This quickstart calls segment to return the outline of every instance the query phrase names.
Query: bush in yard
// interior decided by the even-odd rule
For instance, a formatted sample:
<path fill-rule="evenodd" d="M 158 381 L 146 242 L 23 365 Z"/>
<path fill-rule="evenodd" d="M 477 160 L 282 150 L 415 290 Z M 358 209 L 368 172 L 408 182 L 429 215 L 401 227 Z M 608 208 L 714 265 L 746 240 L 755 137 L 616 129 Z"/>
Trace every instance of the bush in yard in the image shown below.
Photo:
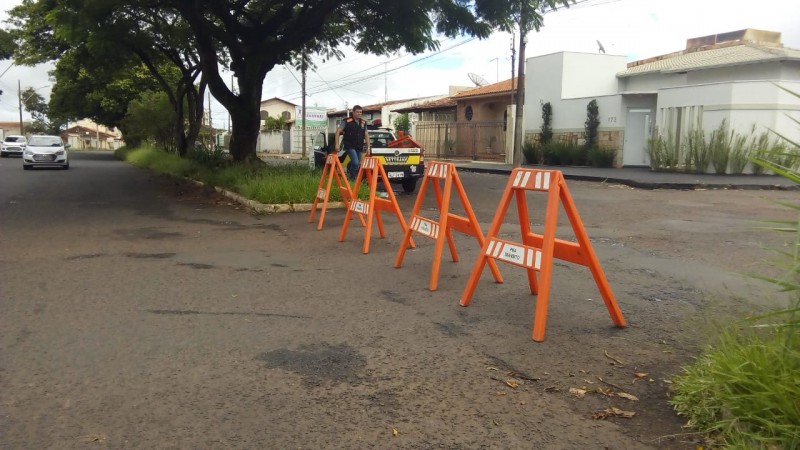
<path fill-rule="evenodd" d="M 587 106 L 587 118 L 585 122 L 585 136 L 586 140 L 585 147 L 589 149 L 596 147 L 598 140 L 598 131 L 600 122 L 599 117 L 599 109 L 596 100 L 591 100 Z"/>
<path fill-rule="evenodd" d="M 542 160 L 542 149 L 541 145 L 537 145 L 532 142 L 524 142 L 522 151 L 527 164 L 541 164 Z"/>
<path fill-rule="evenodd" d="M 553 135 L 552 126 L 552 107 L 549 101 L 542 106 L 542 123 L 540 139 L 540 145 L 545 145 L 549 144 L 552 140 Z"/>
<path fill-rule="evenodd" d="M 402 131 L 406 134 L 408 134 L 411 128 L 411 124 L 410 119 L 408 113 L 402 113 L 396 117 L 393 124 L 396 132 Z"/>
<path fill-rule="evenodd" d="M 543 163 L 547 165 L 586 165 L 586 154 L 585 149 L 577 145 L 569 143 L 552 142 L 541 147 Z"/>
<path fill-rule="evenodd" d="M 616 155 L 616 151 L 612 149 L 594 148 L 590 148 L 587 154 L 587 164 L 593 167 L 598 167 L 609 168 L 614 166 L 614 162 Z"/>

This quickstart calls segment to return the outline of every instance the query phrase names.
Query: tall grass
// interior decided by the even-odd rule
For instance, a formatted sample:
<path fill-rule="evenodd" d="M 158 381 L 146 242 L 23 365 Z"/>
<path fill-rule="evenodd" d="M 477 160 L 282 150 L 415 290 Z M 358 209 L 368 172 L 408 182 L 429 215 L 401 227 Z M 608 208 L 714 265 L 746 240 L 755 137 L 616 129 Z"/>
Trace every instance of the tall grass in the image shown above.
<path fill-rule="evenodd" d="M 652 168 L 657 169 L 677 170 L 681 159 L 681 147 L 675 138 L 672 134 L 667 134 L 666 138 L 660 135 L 656 129 L 653 137 L 647 141 L 646 147 L 646 151 L 650 159 Z"/>
<path fill-rule="evenodd" d="M 800 447 L 800 407 L 797 402 L 800 397 L 800 384 L 797 379 L 800 368 L 800 334 L 780 330 L 762 335 L 732 329 L 723 336 L 718 346 L 705 354 L 685 370 L 685 374 L 678 380 L 677 393 L 671 400 L 679 413 L 690 418 L 688 425 L 701 431 L 714 434 L 721 443 L 739 448 L 773 448 L 787 449 Z"/>
<path fill-rule="evenodd" d="M 670 402 L 679 414 L 688 418 L 688 425 L 702 432 L 711 434 L 716 442 L 731 448 L 754 449 L 800 449 L 800 203 L 783 203 L 798 215 L 798 219 L 785 221 L 772 221 L 764 229 L 789 234 L 789 250 L 778 251 L 785 257 L 787 269 L 784 276 L 777 278 L 757 277 L 772 283 L 777 289 L 789 293 L 792 302 L 789 307 L 737 323 L 724 333 L 716 346 L 711 346 L 675 380 L 675 394 Z M 782 151 L 774 147 L 751 158 L 753 163 L 800 184 L 800 147 L 795 143 L 787 140 Z M 750 145 L 763 149 L 767 139 L 763 135 L 752 140 Z"/>
<path fill-rule="evenodd" d="M 724 118 L 718 128 L 712 131 L 709 143 L 709 150 L 711 154 L 711 162 L 716 174 L 725 174 L 727 171 L 730 153 L 730 144 L 733 137 L 728 131 L 727 120 Z"/>
<path fill-rule="evenodd" d="M 705 173 L 711 161 L 711 153 L 709 147 L 706 142 L 703 129 L 698 127 L 688 133 L 685 140 L 687 147 L 687 169 L 692 170 L 697 173 Z"/>
<path fill-rule="evenodd" d="M 748 140 L 747 136 L 735 134 L 731 132 L 729 156 L 729 169 L 731 174 L 742 174 L 749 161 L 750 153 L 748 145 L 747 147 Z"/>
<path fill-rule="evenodd" d="M 218 158 L 201 162 L 188 158 L 181 158 L 177 155 L 149 148 L 127 149 L 117 153 L 119 157 L 139 167 L 148 168 L 160 173 L 189 178 L 238 193 L 243 196 L 265 204 L 288 203 L 313 203 L 316 194 L 321 174 L 319 170 L 310 171 L 307 167 L 295 166 L 279 166 L 226 163 L 222 166 Z M 330 201 L 341 201 L 341 197 L 337 189 L 331 189 Z"/>
<path fill-rule="evenodd" d="M 781 142 L 782 135 L 772 139 L 768 130 L 758 134 L 754 125 L 750 134 L 740 134 L 728 127 L 727 121 L 723 121 L 706 139 L 704 129 L 697 127 L 681 137 L 679 145 L 677 138 L 671 134 L 663 135 L 656 131 L 651 139 L 647 142 L 646 151 L 650 159 L 650 165 L 653 170 L 676 170 L 706 174 L 710 166 L 716 174 L 742 174 L 750 164 L 753 174 L 761 174 L 770 169 L 752 162 L 754 158 L 758 160 L 771 160 L 782 166 L 800 168 L 800 163 L 792 157 L 786 142 Z"/>

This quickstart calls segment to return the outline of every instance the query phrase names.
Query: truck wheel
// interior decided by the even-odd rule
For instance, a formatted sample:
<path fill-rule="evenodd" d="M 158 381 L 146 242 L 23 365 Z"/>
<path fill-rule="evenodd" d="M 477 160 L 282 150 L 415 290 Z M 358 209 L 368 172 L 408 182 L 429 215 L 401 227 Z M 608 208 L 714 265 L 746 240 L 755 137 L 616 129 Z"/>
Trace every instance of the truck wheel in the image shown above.
<path fill-rule="evenodd" d="M 417 183 L 417 178 L 407 178 L 402 180 L 402 186 L 405 193 L 412 193 L 415 191 Z"/>

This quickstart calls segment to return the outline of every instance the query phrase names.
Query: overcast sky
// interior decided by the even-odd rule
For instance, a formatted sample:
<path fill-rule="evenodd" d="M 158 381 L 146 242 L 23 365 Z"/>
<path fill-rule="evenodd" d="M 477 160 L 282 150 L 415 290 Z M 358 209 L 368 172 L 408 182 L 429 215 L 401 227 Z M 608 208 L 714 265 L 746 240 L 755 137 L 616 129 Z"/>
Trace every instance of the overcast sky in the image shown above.
<path fill-rule="evenodd" d="M 748 28 L 753 28 L 781 32 L 784 46 L 800 49 L 800 28 L 796 25 L 800 14 L 800 0 L 620 0 L 590 0 L 572 7 L 546 14 L 541 32 L 529 34 L 526 57 L 566 51 L 597 53 L 599 40 L 608 54 L 625 55 L 630 61 L 682 50 L 688 38 Z M 474 73 L 491 83 L 511 77 L 511 34 L 495 33 L 491 38 L 481 41 L 463 37 L 450 40 L 442 40 L 439 51 L 414 56 L 401 53 L 382 57 L 349 53 L 344 61 L 320 62 L 316 71 L 309 71 L 307 75 L 307 104 L 311 106 L 342 109 L 345 105 L 381 103 L 386 99 L 393 100 L 446 94 L 450 85 L 472 86 L 468 73 Z M 1 61 L 0 66 L 0 82 L 0 121 L 18 121 L 17 85 L 36 88 L 43 95 L 48 96 L 51 83 L 47 73 L 53 66 L 21 67 L 12 65 L 10 61 Z M 301 104 L 300 73 L 279 65 L 269 73 L 265 81 L 262 98 L 279 97 L 297 104 Z M 227 125 L 228 115 L 216 101 L 212 101 L 212 115 L 215 127 Z M 5 18 L 5 11 L 18 4 L 20 0 L 0 0 L 0 17 Z"/>

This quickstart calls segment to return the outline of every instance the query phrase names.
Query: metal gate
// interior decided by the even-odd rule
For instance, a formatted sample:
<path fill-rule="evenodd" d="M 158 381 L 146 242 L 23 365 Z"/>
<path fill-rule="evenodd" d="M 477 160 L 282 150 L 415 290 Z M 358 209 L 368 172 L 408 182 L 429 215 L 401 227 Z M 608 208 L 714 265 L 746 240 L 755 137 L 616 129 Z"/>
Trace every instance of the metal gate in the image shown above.
<path fill-rule="evenodd" d="M 425 150 L 427 157 L 443 159 L 462 159 L 492 161 L 504 161 L 506 148 L 506 130 L 504 122 L 417 122 L 414 139 L 422 145 Z"/>

